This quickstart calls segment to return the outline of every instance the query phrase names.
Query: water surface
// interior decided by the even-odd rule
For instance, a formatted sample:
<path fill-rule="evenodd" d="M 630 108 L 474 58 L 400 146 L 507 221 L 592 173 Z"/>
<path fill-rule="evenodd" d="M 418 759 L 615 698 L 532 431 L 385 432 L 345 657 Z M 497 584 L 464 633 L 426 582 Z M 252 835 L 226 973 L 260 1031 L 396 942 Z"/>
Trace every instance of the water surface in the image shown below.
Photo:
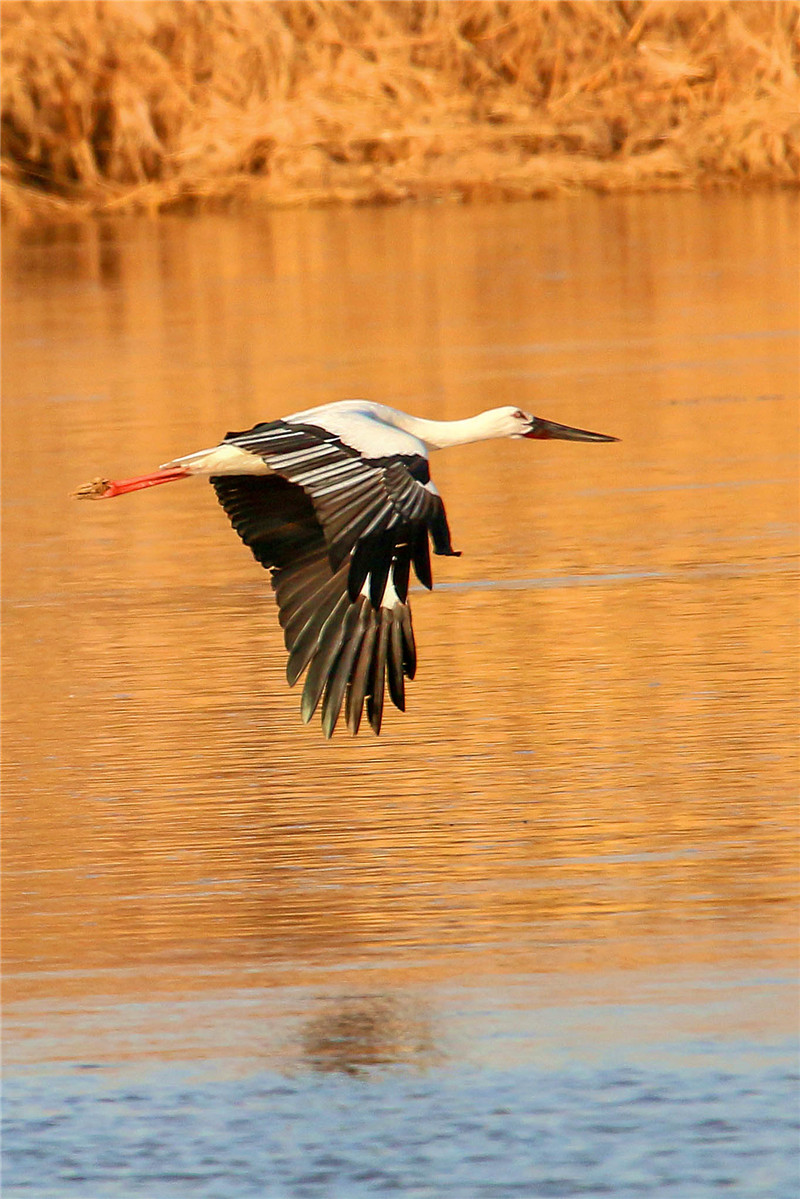
<path fill-rule="evenodd" d="M 587 198 L 500 207 L 389 209 L 123 221 L 4 238 L 5 805 L 5 1194 L 16 1197 L 341 1196 L 727 1195 L 784 1198 L 798 1187 L 796 1030 L 797 198 L 776 196 Z M 231 532 L 207 485 L 195 480 L 97 505 L 71 503 L 68 492 L 94 475 L 124 477 L 217 441 L 225 431 L 343 396 L 369 396 L 428 417 L 453 418 L 509 402 L 552 419 L 619 435 L 619 445 L 492 442 L 437 455 L 432 466 L 462 558 L 435 560 L 436 591 L 413 597 L 420 666 L 404 715 L 389 711 L 380 740 L 304 727 L 283 676 L 285 655 L 266 578 Z"/>

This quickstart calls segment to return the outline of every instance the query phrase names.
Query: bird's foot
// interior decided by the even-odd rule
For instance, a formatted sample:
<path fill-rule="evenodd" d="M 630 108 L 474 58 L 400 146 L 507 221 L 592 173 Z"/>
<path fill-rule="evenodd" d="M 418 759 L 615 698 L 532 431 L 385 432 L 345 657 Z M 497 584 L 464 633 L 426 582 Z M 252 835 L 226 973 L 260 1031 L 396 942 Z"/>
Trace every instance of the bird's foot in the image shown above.
<path fill-rule="evenodd" d="M 97 478 L 72 492 L 70 498 L 83 499 L 98 499 L 106 497 L 111 487 L 110 481 L 102 478 Z"/>

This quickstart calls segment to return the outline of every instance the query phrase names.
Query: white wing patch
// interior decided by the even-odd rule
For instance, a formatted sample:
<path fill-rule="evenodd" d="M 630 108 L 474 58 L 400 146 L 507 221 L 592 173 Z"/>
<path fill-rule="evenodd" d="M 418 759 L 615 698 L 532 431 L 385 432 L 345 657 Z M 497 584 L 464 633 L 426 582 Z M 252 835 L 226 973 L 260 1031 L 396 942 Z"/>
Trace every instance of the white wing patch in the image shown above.
<path fill-rule="evenodd" d="M 284 419 L 287 424 L 314 425 L 336 436 L 346 445 L 367 459 L 416 456 L 427 457 L 427 447 L 419 438 L 393 425 L 386 417 L 394 415 L 391 409 L 364 401 L 345 401 L 340 404 L 298 413 Z"/>
<path fill-rule="evenodd" d="M 390 570 L 383 593 L 381 600 L 380 607 L 392 610 L 396 604 L 400 602 L 399 597 L 394 585 L 392 575 L 392 571 Z M 372 575 L 368 574 L 359 594 L 369 600 Z"/>

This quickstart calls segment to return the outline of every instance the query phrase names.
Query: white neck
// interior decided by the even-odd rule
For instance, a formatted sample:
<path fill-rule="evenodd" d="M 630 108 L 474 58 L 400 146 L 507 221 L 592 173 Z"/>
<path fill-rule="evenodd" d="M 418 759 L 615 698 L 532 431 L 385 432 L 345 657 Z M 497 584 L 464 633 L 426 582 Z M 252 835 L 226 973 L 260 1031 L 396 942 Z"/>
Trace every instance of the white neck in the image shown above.
<path fill-rule="evenodd" d="M 449 421 L 438 421 L 419 418 L 391 409 L 385 409 L 390 415 L 390 423 L 417 437 L 432 450 L 467 444 L 483 440 L 507 437 L 515 429 L 509 425 L 508 409 L 492 409 L 465 419 Z"/>
<path fill-rule="evenodd" d="M 414 438 L 418 447 L 422 443 L 428 451 L 489 439 L 519 435 L 521 412 L 511 406 L 489 410 L 467 419 L 448 421 L 422 419 L 372 401 L 360 400 L 345 400 L 296 413 L 286 419 L 292 422 L 317 424 L 343 438 L 347 444 L 366 453 L 376 448 L 370 436 L 376 422 L 383 426 L 380 435 L 380 443 L 385 453 L 387 426 Z M 396 449 L 399 454 L 413 451 L 401 437 Z"/>

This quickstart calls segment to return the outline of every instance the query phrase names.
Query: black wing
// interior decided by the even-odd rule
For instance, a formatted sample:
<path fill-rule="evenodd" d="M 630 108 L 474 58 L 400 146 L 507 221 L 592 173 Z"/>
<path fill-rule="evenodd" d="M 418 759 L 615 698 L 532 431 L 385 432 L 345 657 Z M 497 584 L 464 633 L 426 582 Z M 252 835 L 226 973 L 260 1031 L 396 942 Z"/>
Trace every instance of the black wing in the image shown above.
<path fill-rule="evenodd" d="M 416 651 L 407 596 L 411 565 L 424 586 L 431 588 L 429 535 L 438 554 L 453 554 L 443 503 L 427 486 L 427 460 L 365 460 L 323 430 L 275 422 L 244 434 L 229 434 L 227 440 L 262 456 L 275 474 L 212 476 L 211 482 L 236 531 L 260 563 L 270 569 L 289 657 L 286 675 L 291 686 L 308 667 L 301 705 L 302 719 L 309 722 L 322 698 L 322 728 L 330 738 L 344 702 L 347 722 L 352 733 L 358 733 L 365 699 L 369 721 L 376 734 L 381 730 L 385 685 L 396 707 L 405 708 L 405 678 L 415 677 Z"/>

